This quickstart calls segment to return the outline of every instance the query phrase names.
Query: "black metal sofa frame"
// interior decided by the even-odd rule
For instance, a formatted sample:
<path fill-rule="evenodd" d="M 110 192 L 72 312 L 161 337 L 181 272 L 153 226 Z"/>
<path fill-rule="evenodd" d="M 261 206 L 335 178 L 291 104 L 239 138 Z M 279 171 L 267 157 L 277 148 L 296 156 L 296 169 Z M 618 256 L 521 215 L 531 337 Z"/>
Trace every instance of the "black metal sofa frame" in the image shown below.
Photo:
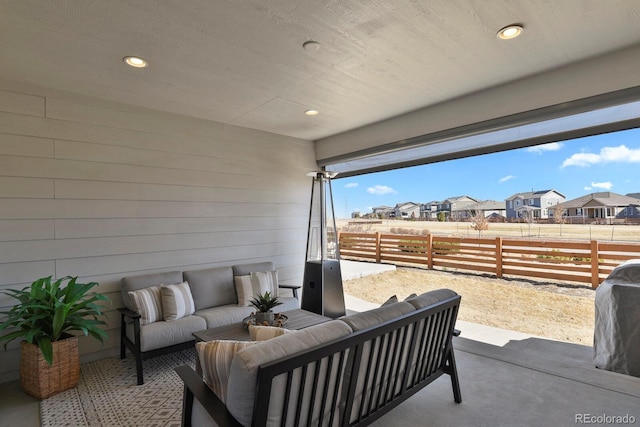
<path fill-rule="evenodd" d="M 258 370 L 252 421 L 252 426 L 265 426 L 269 409 L 272 380 L 282 374 L 287 376 L 284 404 L 282 411 L 282 425 L 287 424 L 286 413 L 291 414 L 292 404 L 296 407 L 294 425 L 310 425 L 311 419 L 301 419 L 301 407 L 304 400 L 309 401 L 309 396 L 304 396 L 304 390 L 312 390 L 311 402 L 316 401 L 316 393 L 322 393 L 320 414 L 331 414 L 328 425 L 353 426 L 365 426 L 379 418 L 445 373 L 450 376 L 455 403 L 461 403 L 461 394 L 451 337 L 459 335 L 459 331 L 454 329 L 460 302 L 460 295 L 448 299 L 352 334 L 331 342 L 261 366 Z M 225 406 L 194 371 L 191 367 L 185 365 L 175 369 L 184 382 L 183 413 L 182 426 L 191 426 L 191 408 L 196 398 L 219 426 L 240 426 Z M 330 371 L 333 364 L 337 364 L 339 372 L 344 372 L 332 390 L 327 381 L 323 390 L 315 390 L 322 364 Z M 292 379 L 295 371 L 300 384 L 298 389 L 292 391 Z M 317 425 L 325 425 L 327 420 L 321 415 Z M 367 372 L 358 382 L 358 372 Z M 309 413 L 314 413 L 313 405 Z"/>
<path fill-rule="evenodd" d="M 143 384 L 143 361 L 159 356 L 191 348 L 195 346 L 195 340 L 191 340 L 166 346 L 151 350 L 142 351 L 140 333 L 141 335 L 141 315 L 127 307 L 117 308 L 121 315 L 120 348 L 120 359 L 126 359 L 126 350 L 129 349 L 135 358 L 136 364 L 137 382 L 138 386 Z M 155 285 L 161 283 L 165 280 L 170 280 L 164 283 L 177 283 L 188 278 L 183 276 L 183 272 L 176 271 L 165 273 L 152 273 L 145 275 L 130 277 L 139 280 L 144 277 L 147 282 L 145 287 Z M 229 267 L 212 268 L 211 271 L 228 268 L 231 272 L 230 277 L 250 274 L 251 271 L 260 271 L 273 270 L 275 266 L 270 262 L 262 262 L 258 263 L 240 264 Z M 291 290 L 295 299 L 298 300 L 298 289 L 302 287 L 300 285 L 278 284 L 278 288 Z M 127 336 L 127 325 L 133 325 L 133 340 Z M 191 271 L 192 274 L 210 270 L 209 269 Z M 129 278 L 122 278 L 123 282 Z M 178 276 L 169 276 L 178 274 Z M 224 280 L 216 278 L 215 280 Z"/>

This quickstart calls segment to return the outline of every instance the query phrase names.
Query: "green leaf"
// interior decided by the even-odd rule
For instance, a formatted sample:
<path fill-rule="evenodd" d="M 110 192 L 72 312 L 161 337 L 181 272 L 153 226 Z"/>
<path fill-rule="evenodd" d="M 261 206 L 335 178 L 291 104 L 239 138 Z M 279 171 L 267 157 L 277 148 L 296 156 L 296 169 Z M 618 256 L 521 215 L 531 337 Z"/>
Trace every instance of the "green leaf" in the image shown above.
<path fill-rule="evenodd" d="M 49 365 L 52 365 L 53 361 L 53 348 L 51 340 L 47 337 L 43 337 L 38 340 L 38 345 L 43 356 Z"/>
<path fill-rule="evenodd" d="M 95 282 L 83 284 L 77 282 L 77 277 L 64 277 L 54 281 L 49 277 L 37 279 L 31 285 L 20 290 L 10 289 L 0 292 L 18 301 L 9 311 L 4 311 L 0 313 L 6 317 L 0 324 L 0 331 L 8 330 L 7 334 L 0 336 L 0 341 L 5 341 L 5 347 L 8 342 L 20 337 L 28 342 L 37 344 L 48 363 L 52 360 L 51 342 L 59 339 L 66 332 L 79 331 L 102 341 L 108 336 L 102 327 L 107 324 L 98 317 L 103 315 L 104 305 L 98 302 L 108 302 L 109 298 L 96 292 L 90 292 L 92 288 L 99 285 Z"/>

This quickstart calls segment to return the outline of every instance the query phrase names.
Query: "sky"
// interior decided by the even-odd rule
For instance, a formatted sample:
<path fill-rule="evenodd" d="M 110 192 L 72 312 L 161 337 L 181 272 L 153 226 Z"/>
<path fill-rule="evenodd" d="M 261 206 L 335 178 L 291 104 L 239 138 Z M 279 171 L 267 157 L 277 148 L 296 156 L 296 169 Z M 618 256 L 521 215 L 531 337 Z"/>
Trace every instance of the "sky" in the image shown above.
<path fill-rule="evenodd" d="M 349 218 L 352 212 L 369 213 L 376 206 L 394 206 L 398 203 L 407 202 L 423 203 L 443 200 L 449 197 L 466 195 L 478 200 L 494 200 L 503 201 L 516 193 L 552 189 L 559 191 L 569 200 L 595 192 L 609 191 L 621 194 L 640 192 L 640 128 L 491 154 L 345 178 L 338 176 L 332 180 L 332 186 L 335 214 L 336 218 Z"/>

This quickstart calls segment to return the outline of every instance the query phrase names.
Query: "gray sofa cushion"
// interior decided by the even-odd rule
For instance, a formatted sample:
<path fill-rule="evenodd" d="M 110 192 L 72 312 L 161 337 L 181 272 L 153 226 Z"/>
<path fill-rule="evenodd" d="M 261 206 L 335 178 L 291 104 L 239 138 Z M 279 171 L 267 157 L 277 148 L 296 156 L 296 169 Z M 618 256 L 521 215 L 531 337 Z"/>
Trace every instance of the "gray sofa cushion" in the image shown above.
<path fill-rule="evenodd" d="M 273 262 L 262 262 L 258 263 L 254 263 L 235 265 L 233 267 L 233 276 L 241 276 L 248 275 L 252 272 L 258 272 L 271 271 L 275 270 Z"/>
<path fill-rule="evenodd" d="M 260 343 L 254 346 L 240 350 L 234 357 L 228 383 L 227 408 L 239 423 L 246 426 L 251 424 L 258 367 L 264 364 L 334 340 L 350 334 L 352 330 L 347 324 L 339 320 L 335 320 L 303 329 L 295 333 L 287 334 Z M 286 380 L 279 377 L 274 380 L 270 402 L 270 408 L 282 407 L 285 396 L 282 391 Z M 266 425 L 280 425 L 280 411 L 276 415 L 270 410 L 270 417 L 267 421 Z M 341 375 L 334 366 L 332 375 L 319 375 L 324 380 L 334 381 Z M 322 393 L 318 393 L 318 398 L 322 398 Z M 293 405 L 292 411 L 296 411 L 295 405 Z"/>
<path fill-rule="evenodd" d="M 273 311 L 277 313 L 299 309 L 300 308 L 298 299 L 293 297 L 286 297 L 278 296 L 278 299 L 282 304 L 275 307 Z"/>
<path fill-rule="evenodd" d="M 125 277 L 121 279 L 121 291 L 123 302 L 127 308 L 136 311 L 136 309 L 132 304 L 128 292 L 138 290 L 152 286 L 163 284 L 167 285 L 172 284 L 180 284 L 183 280 L 181 271 L 174 271 L 172 272 L 156 273 Z"/>
<path fill-rule="evenodd" d="M 196 311 L 195 315 L 203 318 L 206 322 L 206 329 L 227 325 L 234 323 L 238 323 L 255 311 L 252 307 L 240 307 L 236 304 L 229 304 L 231 305 L 218 306 Z"/>
<path fill-rule="evenodd" d="M 183 272 L 184 280 L 188 282 L 190 286 L 195 305 L 196 311 L 208 308 L 232 304 L 237 304 L 237 299 L 233 277 L 233 271 L 231 267 L 219 267 L 206 269 L 187 271 Z"/>
<path fill-rule="evenodd" d="M 449 289 L 437 289 L 439 290 L 430 291 L 422 294 L 416 297 L 405 300 L 411 304 L 417 309 L 423 308 L 440 302 L 457 295 L 457 293 Z"/>
<path fill-rule="evenodd" d="M 218 306 L 204 309 L 196 311 L 194 314 L 205 319 L 207 326 L 206 328 L 212 328 L 222 326 L 241 321 L 256 311 L 255 307 L 241 307 L 236 304 L 228 304 L 230 305 Z M 284 303 L 274 308 L 273 312 L 280 312 L 293 310 L 299 308 L 299 302 L 296 298 L 290 297 L 286 297 L 278 299 Z"/>
<path fill-rule="evenodd" d="M 415 310 L 414 306 L 406 302 L 398 302 L 363 312 L 354 314 L 349 316 L 342 317 L 341 320 L 348 324 L 354 332 L 356 332 L 369 327 L 379 325 L 379 324 L 389 320 L 394 319 L 404 314 L 411 312 Z"/>
<path fill-rule="evenodd" d="M 195 340 L 191 333 L 207 328 L 205 320 L 197 316 L 192 315 L 169 322 L 161 321 L 145 325 L 141 327 L 140 338 L 141 349 L 143 352 Z M 127 325 L 127 334 L 133 340 L 133 325 Z"/>

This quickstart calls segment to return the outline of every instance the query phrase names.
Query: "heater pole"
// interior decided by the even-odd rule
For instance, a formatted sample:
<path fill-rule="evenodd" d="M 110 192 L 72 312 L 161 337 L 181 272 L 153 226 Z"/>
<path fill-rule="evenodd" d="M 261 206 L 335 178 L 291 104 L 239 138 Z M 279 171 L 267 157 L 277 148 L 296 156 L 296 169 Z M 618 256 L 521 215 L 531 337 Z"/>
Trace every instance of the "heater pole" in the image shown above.
<path fill-rule="evenodd" d="M 346 313 L 345 306 L 339 256 L 338 244 L 331 185 L 330 179 L 336 175 L 327 171 L 320 171 L 307 174 L 313 178 L 310 207 L 308 236 L 301 304 L 302 309 L 334 318 L 342 316 Z M 332 239 L 329 239 L 329 226 L 332 230 Z M 325 186 L 329 186 L 328 200 Z M 330 215 L 331 224 L 326 223 Z M 319 186 L 316 193 L 316 186 Z"/>

